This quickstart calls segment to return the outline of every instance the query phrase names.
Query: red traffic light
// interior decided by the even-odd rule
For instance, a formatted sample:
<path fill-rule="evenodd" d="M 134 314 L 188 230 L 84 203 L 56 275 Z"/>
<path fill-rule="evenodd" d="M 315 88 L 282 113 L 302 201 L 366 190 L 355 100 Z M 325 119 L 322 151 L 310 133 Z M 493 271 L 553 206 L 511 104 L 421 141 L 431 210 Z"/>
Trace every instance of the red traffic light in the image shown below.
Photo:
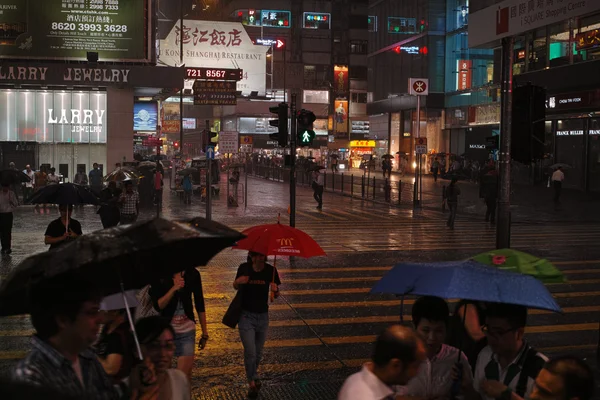
<path fill-rule="evenodd" d="M 174 147 L 177 148 L 179 147 L 179 142 L 174 142 Z"/>

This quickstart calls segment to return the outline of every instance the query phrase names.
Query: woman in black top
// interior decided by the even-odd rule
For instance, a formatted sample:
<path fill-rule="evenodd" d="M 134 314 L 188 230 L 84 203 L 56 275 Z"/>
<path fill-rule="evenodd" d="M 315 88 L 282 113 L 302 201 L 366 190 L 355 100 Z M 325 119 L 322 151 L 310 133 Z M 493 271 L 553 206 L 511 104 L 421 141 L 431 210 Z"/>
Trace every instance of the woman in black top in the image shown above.
<path fill-rule="evenodd" d="M 116 384 L 129 376 L 133 367 L 135 359 L 133 352 L 134 346 L 134 341 L 126 315 L 126 309 L 109 312 L 109 320 L 103 327 L 98 341 L 95 347 L 100 362 L 104 368 L 105 372 L 113 379 Z"/>
<path fill-rule="evenodd" d="M 481 328 L 485 322 L 485 304 L 478 302 L 465 300 L 461 300 L 456 306 L 453 314 L 450 320 L 450 330 L 449 328 L 446 343 L 460 349 L 465 353 L 474 372 L 479 353 L 487 344 L 487 339 Z"/>
<path fill-rule="evenodd" d="M 194 306 L 199 317 L 202 331 L 202 336 L 197 347 L 202 350 L 209 338 L 207 328 L 204 299 L 200 274 L 195 268 L 190 268 L 181 273 L 176 274 L 170 279 L 164 279 L 151 285 L 149 292 L 154 308 L 164 317 L 169 320 L 175 333 L 175 356 L 177 360 L 177 368 L 186 374 L 190 381 L 194 359 L 196 324 L 194 313 Z M 194 298 L 194 304 L 192 302 L 192 294 Z"/>
<path fill-rule="evenodd" d="M 233 286 L 237 290 L 241 291 L 242 299 L 242 313 L 238 325 L 240 335 L 244 349 L 244 357 L 245 369 L 249 385 L 248 398 L 257 398 L 261 385 L 257 372 L 261 359 L 268 328 L 268 301 L 270 292 L 273 299 L 279 297 L 279 285 L 281 284 L 277 270 L 273 266 L 266 263 L 266 256 L 255 252 L 250 252 L 251 262 L 247 262 L 239 266 Z"/>

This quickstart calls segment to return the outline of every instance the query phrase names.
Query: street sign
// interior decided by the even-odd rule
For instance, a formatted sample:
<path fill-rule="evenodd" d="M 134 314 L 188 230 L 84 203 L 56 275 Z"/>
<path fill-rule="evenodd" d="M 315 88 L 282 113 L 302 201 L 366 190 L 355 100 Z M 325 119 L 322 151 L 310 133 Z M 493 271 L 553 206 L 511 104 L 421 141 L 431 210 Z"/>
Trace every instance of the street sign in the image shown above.
<path fill-rule="evenodd" d="M 422 137 L 420 138 L 416 138 L 415 141 L 415 150 L 416 154 L 427 154 L 427 139 L 426 137 Z"/>
<path fill-rule="evenodd" d="M 227 153 L 229 154 L 238 153 L 239 144 L 238 143 L 239 137 L 239 133 L 236 131 L 220 131 L 219 134 L 219 149 L 220 153 Z"/>
<path fill-rule="evenodd" d="M 194 105 L 236 105 L 237 101 L 236 94 L 236 83 L 228 81 L 214 81 L 196 80 L 193 85 L 194 95 Z"/>
<path fill-rule="evenodd" d="M 186 78 L 189 79 L 217 80 L 232 81 L 239 81 L 243 79 L 243 69 L 212 68 L 195 68 L 187 67 L 186 70 Z"/>
<path fill-rule="evenodd" d="M 409 78 L 409 94 L 412 95 L 428 95 L 429 91 L 428 79 L 424 78 Z"/>
<path fill-rule="evenodd" d="M 206 159 L 210 159 L 210 160 L 214 159 L 214 155 L 215 151 L 214 150 L 214 146 L 210 145 L 208 147 L 207 145 L 206 155 Z"/>

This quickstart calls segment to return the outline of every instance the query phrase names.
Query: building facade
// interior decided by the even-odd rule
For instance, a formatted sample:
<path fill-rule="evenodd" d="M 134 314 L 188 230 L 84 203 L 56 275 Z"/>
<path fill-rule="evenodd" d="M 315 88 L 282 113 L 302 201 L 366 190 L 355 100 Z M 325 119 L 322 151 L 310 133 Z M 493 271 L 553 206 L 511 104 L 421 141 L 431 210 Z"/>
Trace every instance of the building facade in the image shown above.
<path fill-rule="evenodd" d="M 185 19 L 184 30 L 190 28 L 189 42 L 184 42 L 185 67 L 214 66 L 220 65 L 224 68 L 244 68 L 244 79 L 237 84 L 238 91 L 236 105 L 193 106 L 190 101 L 184 108 L 184 118 L 195 118 L 203 130 L 206 119 L 214 130 L 236 131 L 248 141 L 254 151 L 283 152 L 268 135 L 277 131 L 268 122 L 277 117 L 268 110 L 282 101 L 290 102 L 292 93 L 297 94 L 297 108 L 312 110 L 317 117 L 314 126 L 316 136 L 311 149 L 301 149 L 300 153 L 307 156 L 323 157 L 332 152 L 343 152 L 349 147 L 352 131 L 362 138 L 368 131 L 368 119 L 366 113 L 367 85 L 366 53 L 367 49 L 367 1 L 334 0 L 326 1 L 292 1 L 288 0 L 254 1 L 223 0 L 218 2 L 218 9 L 211 11 L 210 7 Z M 224 46 L 218 53 L 260 53 L 262 47 L 261 65 L 248 63 L 247 56 L 242 60 L 210 59 L 210 43 L 194 43 L 196 28 L 202 33 L 202 21 L 210 23 L 210 19 L 220 32 L 244 31 L 239 34 L 241 41 L 239 50 L 232 50 L 232 46 Z M 158 60 L 163 65 L 164 51 L 169 45 L 169 35 L 178 28 L 178 6 L 172 6 L 159 16 L 161 47 Z M 197 132 L 190 132 L 184 136 L 184 144 L 193 142 Z M 193 48 L 203 59 L 189 57 Z M 173 66 L 178 61 L 174 59 L 164 64 Z M 284 44 L 277 49 L 277 40 Z M 203 28 L 210 34 L 213 28 Z M 178 107 L 177 101 L 173 101 L 172 107 Z"/>
<path fill-rule="evenodd" d="M 532 4 L 516 0 L 508 0 L 501 2 L 480 4 L 470 19 L 476 18 L 474 29 L 483 32 L 473 44 L 483 48 L 498 49 L 499 37 L 511 36 L 514 41 L 512 73 L 514 85 L 520 86 L 529 83 L 542 87 L 547 91 L 545 129 L 545 157 L 543 165 L 558 163 L 568 164 L 564 186 L 594 192 L 600 191 L 600 77 L 597 72 L 600 67 L 600 2 L 579 3 L 579 7 L 548 1 L 539 1 Z M 501 20 L 504 29 L 494 29 L 496 10 L 506 10 Z M 517 22 L 526 18 L 532 23 L 522 29 Z M 543 19 L 533 17 L 541 13 L 548 17 Z M 488 29 L 484 31 L 484 26 L 489 23 Z M 512 132 L 512 136 L 523 133 Z"/>

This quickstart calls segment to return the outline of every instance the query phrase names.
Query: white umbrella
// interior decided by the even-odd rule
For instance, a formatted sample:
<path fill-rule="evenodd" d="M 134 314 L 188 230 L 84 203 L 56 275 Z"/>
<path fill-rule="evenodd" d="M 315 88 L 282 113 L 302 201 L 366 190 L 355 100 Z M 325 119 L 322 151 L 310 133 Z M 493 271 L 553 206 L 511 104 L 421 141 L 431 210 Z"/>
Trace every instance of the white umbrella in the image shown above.
<path fill-rule="evenodd" d="M 122 293 L 117 293 L 103 298 L 100 304 L 100 310 L 106 311 L 117 310 L 136 307 L 140 304 L 137 298 L 137 290 L 129 290 Z"/>

